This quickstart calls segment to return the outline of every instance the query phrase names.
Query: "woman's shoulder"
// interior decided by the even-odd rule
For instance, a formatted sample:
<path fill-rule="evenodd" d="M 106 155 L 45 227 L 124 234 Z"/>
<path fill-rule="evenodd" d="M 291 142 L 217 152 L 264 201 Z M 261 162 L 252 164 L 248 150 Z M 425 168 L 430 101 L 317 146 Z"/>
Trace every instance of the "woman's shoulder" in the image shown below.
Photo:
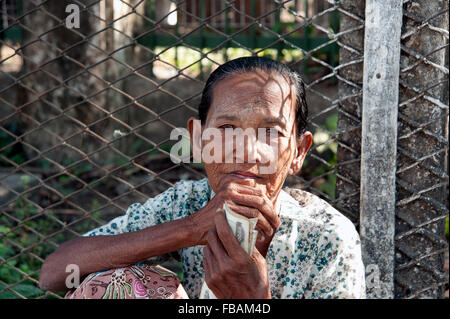
<path fill-rule="evenodd" d="M 174 198 L 177 199 L 181 196 L 185 199 L 198 200 L 209 200 L 211 193 L 211 189 L 207 178 L 196 180 L 181 180 L 175 183 L 172 189 L 173 190 Z"/>
<path fill-rule="evenodd" d="M 285 187 L 280 194 L 281 198 L 280 217 L 292 221 L 296 221 L 298 227 L 305 228 L 305 227 L 322 235 L 331 235 L 331 237 L 346 237 L 359 238 L 355 227 L 351 220 L 345 216 L 329 203 L 316 195 L 300 189 L 289 188 Z"/>

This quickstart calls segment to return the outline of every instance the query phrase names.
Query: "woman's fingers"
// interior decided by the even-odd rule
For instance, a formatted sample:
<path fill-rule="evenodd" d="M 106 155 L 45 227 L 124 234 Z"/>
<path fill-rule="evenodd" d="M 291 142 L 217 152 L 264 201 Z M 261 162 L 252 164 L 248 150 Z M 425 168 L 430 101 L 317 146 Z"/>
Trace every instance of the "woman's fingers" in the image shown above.
<path fill-rule="evenodd" d="M 226 194 L 233 193 L 237 193 L 253 195 L 258 196 L 262 196 L 263 194 L 262 190 L 258 188 L 255 187 L 255 183 L 254 180 L 248 180 L 244 179 L 239 183 L 233 182 L 235 181 L 225 183 L 218 192 L 218 193 L 228 195 Z"/>
<path fill-rule="evenodd" d="M 263 190 L 255 187 L 253 180 L 243 180 L 246 184 L 232 182 L 224 184 L 220 191 L 216 195 L 228 204 L 232 210 L 248 218 L 258 218 L 257 228 L 261 235 L 263 234 L 267 237 L 271 237 L 280 224 L 280 221 L 271 201 L 267 197 Z"/>
<path fill-rule="evenodd" d="M 226 262 L 227 252 L 222 243 L 219 239 L 215 226 L 213 226 L 208 233 L 207 240 L 210 253 L 214 256 L 214 259 L 220 262 L 224 263 Z M 219 211 L 217 215 L 221 214 Z"/>
<path fill-rule="evenodd" d="M 208 286 L 218 298 L 228 298 L 232 297 L 245 298 L 252 296 L 258 298 L 265 298 L 270 297 L 270 292 L 268 282 L 267 268 L 265 259 L 259 252 L 255 246 L 252 257 L 242 248 L 233 233 L 229 225 L 224 212 L 220 211 L 214 217 L 214 225 L 208 233 L 208 244 L 203 248 L 204 256 L 203 263 L 205 274 L 205 280 Z"/>
<path fill-rule="evenodd" d="M 211 228 L 208 234 L 208 244 L 203 248 L 204 256 L 205 279 L 209 288 L 213 291 L 220 291 L 224 289 L 223 285 L 226 284 L 224 278 L 229 278 L 232 274 L 241 272 L 242 259 L 246 257 L 250 258 L 240 245 L 231 230 L 226 219 L 223 211 L 215 215 L 215 226 Z M 218 236 L 218 228 L 222 235 Z"/>
<path fill-rule="evenodd" d="M 271 202 L 263 195 L 257 196 L 251 194 L 231 193 L 228 196 L 227 200 L 230 200 L 239 205 L 257 209 L 272 227 L 271 226 L 272 230 L 278 228 L 280 224 L 279 218 Z"/>
<path fill-rule="evenodd" d="M 205 280 L 208 287 L 210 289 L 214 292 L 215 291 L 216 298 L 217 296 L 216 292 L 220 290 L 218 288 L 216 285 L 218 281 L 217 280 L 217 275 L 218 277 L 216 270 L 217 269 L 215 259 L 213 254 L 211 250 L 208 246 L 205 246 L 203 250 L 204 255 L 203 264 Z"/>

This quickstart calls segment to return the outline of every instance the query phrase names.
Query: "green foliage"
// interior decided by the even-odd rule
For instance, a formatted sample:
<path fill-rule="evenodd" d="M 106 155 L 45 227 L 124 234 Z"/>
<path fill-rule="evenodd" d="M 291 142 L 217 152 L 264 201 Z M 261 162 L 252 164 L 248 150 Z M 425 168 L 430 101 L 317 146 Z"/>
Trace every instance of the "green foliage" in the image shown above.
<path fill-rule="evenodd" d="M 308 179 L 312 179 L 316 178 L 314 186 L 322 191 L 329 196 L 330 199 L 335 199 L 336 174 L 330 172 L 337 163 L 337 142 L 329 142 L 329 141 L 333 134 L 336 132 L 338 120 L 338 113 L 336 112 L 329 115 L 324 122 L 324 129 L 317 129 L 313 135 L 313 143 L 317 146 L 315 150 L 321 158 L 322 158 L 329 164 L 327 165 L 312 158 L 305 159 L 302 171 L 308 176 L 304 176 Z"/>
<path fill-rule="evenodd" d="M 335 193 L 336 179 L 336 175 L 334 174 L 329 174 L 324 182 L 319 184 L 319 188 L 328 195 L 331 199 L 335 199 Z"/>
<path fill-rule="evenodd" d="M 60 243 L 66 241 L 67 239 L 62 232 L 54 233 L 61 229 L 61 226 L 52 210 L 47 210 L 44 214 L 37 216 L 39 212 L 36 206 L 30 202 L 30 194 L 24 194 L 13 202 L 9 207 L 9 216 L 5 214 L 0 215 L 0 299 L 19 298 L 35 298 L 44 295 L 45 292 L 39 289 L 36 282 L 39 278 L 39 273 L 43 263 L 37 257 L 44 259 L 55 250 L 55 245 L 43 240 L 43 235 L 54 234 L 49 240 L 56 243 Z M 86 220 L 70 227 L 81 234 L 93 228 L 89 221 Z M 30 177 L 25 175 L 21 178 L 25 191 L 29 189 Z M 93 210 L 97 208 L 100 204 L 93 202 Z M 98 218 L 99 213 L 95 212 L 92 216 Z M 67 178 L 63 178 L 61 182 L 69 182 Z M 9 289 L 5 287 L 10 285 L 14 285 Z M 15 290 L 18 294 L 14 293 L 10 289 Z M 28 276 L 36 281 L 30 280 Z"/>
<path fill-rule="evenodd" d="M 15 218 L 24 221 L 21 228 L 14 219 L 9 218 L 5 215 L 0 215 L 0 263 L 0 299 L 9 298 L 18 298 L 18 295 L 6 289 L 2 291 L 3 288 L 10 284 L 20 283 L 10 288 L 27 298 L 33 298 L 44 293 L 29 279 L 24 279 L 27 273 L 32 278 L 38 280 L 38 272 L 42 263 L 30 254 L 40 256 L 49 252 L 47 247 L 40 245 L 35 245 L 40 239 L 37 234 L 28 229 L 38 229 L 41 233 L 49 226 L 41 222 L 43 220 L 31 219 L 38 212 L 36 207 L 32 204 L 26 201 L 29 195 L 25 194 L 12 205 L 12 211 Z M 30 181 L 29 176 L 24 175 L 21 179 L 26 190 Z M 24 248 L 28 248 L 33 245 L 26 253 L 21 250 Z"/>
<path fill-rule="evenodd" d="M 30 283 L 26 283 L 28 284 L 18 284 L 11 287 L 11 289 L 18 293 L 17 294 L 9 290 L 5 289 L 4 292 L 0 293 L 0 299 L 9 299 L 20 298 L 20 294 L 21 295 L 27 298 L 35 298 L 43 294 L 43 291 L 34 285 Z M 0 283 L 0 291 L 4 289 L 7 285 Z"/>
<path fill-rule="evenodd" d="M 13 137 L 2 130 L 0 130 L 0 149 L 11 144 L 11 146 L 4 149 L 4 150 L 0 151 L 0 155 L 20 165 L 24 162 L 26 158 L 21 147 L 20 143 L 14 144 L 15 140 Z M 9 166 L 12 165 L 1 157 L 0 156 L 0 166 Z M 8 128 L 9 131 L 13 132 L 13 133 L 17 131 L 17 123 L 13 123 L 11 128 Z"/>
<path fill-rule="evenodd" d="M 449 217 L 446 217 L 445 231 L 445 235 L 448 240 L 449 238 Z"/>
<path fill-rule="evenodd" d="M 160 150 L 170 153 L 171 149 L 173 145 L 173 142 L 165 142 L 161 144 L 156 147 L 158 148 L 154 147 L 150 148 L 151 151 L 148 154 L 149 157 L 153 157 L 159 155 L 159 154 L 163 154 Z"/>
<path fill-rule="evenodd" d="M 326 122 L 325 120 L 325 125 L 328 131 L 335 133 L 337 128 L 338 120 L 338 113 L 336 112 L 327 117 Z"/>

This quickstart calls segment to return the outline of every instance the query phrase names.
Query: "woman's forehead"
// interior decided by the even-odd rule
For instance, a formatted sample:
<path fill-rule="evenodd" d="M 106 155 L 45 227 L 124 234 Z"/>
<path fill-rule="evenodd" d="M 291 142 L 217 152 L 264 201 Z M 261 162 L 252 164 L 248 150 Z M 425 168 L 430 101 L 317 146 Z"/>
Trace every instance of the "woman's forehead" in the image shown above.
<path fill-rule="evenodd" d="M 292 112 L 294 95 L 293 88 L 285 77 L 275 73 L 269 74 L 263 71 L 258 70 L 253 73 L 246 73 L 233 75 L 228 77 L 216 84 L 214 88 L 211 108 L 208 115 L 214 117 L 220 114 L 236 111 L 243 112 L 247 111 L 251 112 L 262 111 L 280 117 L 291 117 L 288 115 Z"/>
<path fill-rule="evenodd" d="M 291 88 L 289 81 L 289 79 L 275 72 L 268 73 L 261 70 L 256 70 L 251 73 L 248 72 L 231 75 L 220 81 L 215 85 L 215 89 L 219 87 L 233 89 L 230 93 L 237 93 L 237 95 L 242 95 L 250 92 L 259 91 L 275 95 L 289 95 Z M 214 89 L 214 93 L 223 91 Z"/>

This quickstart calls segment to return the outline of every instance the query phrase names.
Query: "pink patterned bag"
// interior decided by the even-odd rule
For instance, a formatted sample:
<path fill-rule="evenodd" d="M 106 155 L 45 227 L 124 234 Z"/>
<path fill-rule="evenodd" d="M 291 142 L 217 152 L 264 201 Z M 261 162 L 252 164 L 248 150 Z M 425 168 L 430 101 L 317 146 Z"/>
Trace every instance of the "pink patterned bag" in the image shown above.
<path fill-rule="evenodd" d="M 175 273 L 159 265 L 154 266 L 146 264 L 138 264 L 130 266 L 94 273 L 87 276 L 78 288 L 69 291 L 65 296 L 66 299 L 188 299 L 187 294 L 178 279 Z"/>

